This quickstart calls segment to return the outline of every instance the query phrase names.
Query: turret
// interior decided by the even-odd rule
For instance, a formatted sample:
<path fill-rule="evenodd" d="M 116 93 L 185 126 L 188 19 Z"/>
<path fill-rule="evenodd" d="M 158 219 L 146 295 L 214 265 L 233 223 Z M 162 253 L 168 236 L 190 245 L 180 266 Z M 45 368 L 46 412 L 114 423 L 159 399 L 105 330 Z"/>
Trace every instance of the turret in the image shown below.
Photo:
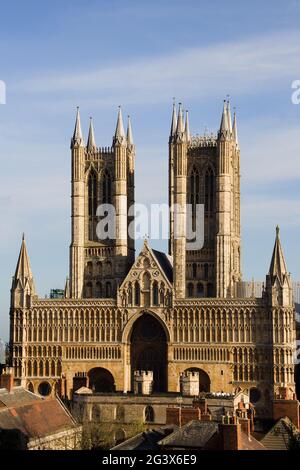
<path fill-rule="evenodd" d="M 190 142 L 190 136 L 189 119 L 189 114 L 187 109 L 186 111 L 186 115 L 185 126 L 185 130 L 186 138 L 187 142 Z"/>
<path fill-rule="evenodd" d="M 173 265 L 175 294 L 176 298 L 185 298 L 186 290 L 186 207 L 187 177 L 187 140 L 184 125 L 182 111 L 180 102 L 179 107 L 176 132 L 174 136 L 174 217 L 173 254 L 174 260 Z"/>
<path fill-rule="evenodd" d="M 69 279 L 67 276 L 64 290 L 64 298 L 70 298 L 70 284 Z"/>
<path fill-rule="evenodd" d="M 72 210 L 72 238 L 70 249 L 70 276 L 71 298 L 81 298 L 83 289 L 84 261 L 84 212 L 85 182 L 84 175 L 85 153 L 84 140 L 82 134 L 81 128 L 79 108 L 77 108 L 77 112 L 74 133 L 71 142 L 71 151 L 72 169 L 71 184 L 72 188 L 71 192 Z M 89 144 L 92 145 L 92 131 L 90 127 Z"/>
<path fill-rule="evenodd" d="M 29 257 L 27 251 L 24 234 L 23 234 L 21 247 L 17 264 L 15 274 L 12 280 L 11 295 L 11 308 L 22 307 L 30 307 L 32 298 L 35 294 L 35 288 L 33 276 L 31 271 Z"/>
<path fill-rule="evenodd" d="M 134 189 L 135 183 L 134 179 L 135 163 L 135 147 L 133 137 L 131 121 L 130 116 L 128 116 L 127 133 L 126 139 L 127 141 L 127 163 L 128 161 L 127 170 L 127 193 L 128 209 L 134 206 Z M 135 257 L 135 238 L 128 235 L 128 260 L 129 264 L 133 264 Z M 134 215 L 128 217 L 128 229 L 130 225 L 131 234 L 134 232 Z"/>
<path fill-rule="evenodd" d="M 177 126 L 177 122 L 176 105 L 174 99 L 172 112 L 171 125 L 169 139 L 169 189 L 169 245 L 168 250 L 170 255 L 173 255 L 173 249 L 174 227 L 174 214 L 173 210 L 174 200 L 174 145 L 174 139 L 176 132 Z"/>
<path fill-rule="evenodd" d="M 287 270 L 286 264 L 281 244 L 279 227 L 277 225 L 276 230 L 276 236 L 275 241 L 269 272 L 266 277 L 266 293 L 269 305 L 276 306 L 293 306 L 292 286 L 290 274 Z"/>
<path fill-rule="evenodd" d="M 216 222 L 217 226 L 216 247 L 216 296 L 225 298 L 234 295 L 232 283 L 231 262 L 232 243 L 231 236 L 231 213 L 232 209 L 231 196 L 231 187 L 232 171 L 231 152 L 232 148 L 228 109 L 228 105 L 224 99 L 223 109 L 218 137 L 218 171 L 216 183 Z"/>
<path fill-rule="evenodd" d="M 234 112 L 233 127 L 232 136 L 234 141 L 237 148 L 239 148 L 238 135 L 237 127 L 237 123 L 236 112 Z"/>
<path fill-rule="evenodd" d="M 227 119 L 230 135 L 232 135 L 232 122 L 231 115 L 230 102 L 228 98 L 227 103 Z"/>
<path fill-rule="evenodd" d="M 90 117 L 90 121 L 89 132 L 88 136 L 87 147 L 88 151 L 92 151 L 96 149 L 97 148 L 95 140 L 93 123 L 92 118 L 93 117 Z"/>
<path fill-rule="evenodd" d="M 116 264 L 116 277 L 117 283 L 120 283 L 124 276 L 125 267 L 127 264 L 127 256 L 128 252 L 127 247 L 127 150 L 127 140 L 125 135 L 121 107 L 119 107 L 116 129 L 113 140 L 113 144 L 115 161 L 115 208 L 116 218 L 115 222 L 116 232 L 116 239 L 115 254 L 120 261 Z"/>
<path fill-rule="evenodd" d="M 79 107 L 77 107 L 77 111 L 75 125 L 73 136 L 71 140 L 71 149 L 73 149 L 76 147 L 84 147 L 84 141 L 81 128 L 81 123 L 80 116 Z"/>

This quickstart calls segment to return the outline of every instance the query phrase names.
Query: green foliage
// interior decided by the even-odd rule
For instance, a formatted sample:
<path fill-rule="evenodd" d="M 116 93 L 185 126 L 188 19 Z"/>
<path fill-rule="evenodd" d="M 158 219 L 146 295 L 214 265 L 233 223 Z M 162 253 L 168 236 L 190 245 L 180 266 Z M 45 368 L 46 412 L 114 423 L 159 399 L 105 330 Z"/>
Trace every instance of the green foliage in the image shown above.
<path fill-rule="evenodd" d="M 300 450 L 300 433 L 292 423 L 286 426 L 286 427 L 288 435 L 288 449 L 291 450 Z"/>
<path fill-rule="evenodd" d="M 116 445 L 115 438 L 115 434 L 118 430 L 123 429 L 126 434 L 126 439 L 132 437 L 141 432 L 146 428 L 144 424 L 140 422 L 130 424 L 110 423 L 98 423 L 86 421 L 82 425 L 82 433 L 81 450 L 96 450 L 105 449 L 107 450 Z"/>

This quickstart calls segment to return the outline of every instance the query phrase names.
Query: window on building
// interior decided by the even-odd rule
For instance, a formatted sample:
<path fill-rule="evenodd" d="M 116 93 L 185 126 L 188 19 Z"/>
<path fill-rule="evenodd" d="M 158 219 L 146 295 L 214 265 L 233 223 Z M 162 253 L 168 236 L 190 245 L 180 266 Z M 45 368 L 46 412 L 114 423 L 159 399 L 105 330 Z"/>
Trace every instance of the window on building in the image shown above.
<path fill-rule="evenodd" d="M 154 281 L 153 284 L 153 304 L 154 306 L 158 305 L 159 301 L 158 303 L 158 285 L 157 281 Z"/>
<path fill-rule="evenodd" d="M 135 296 L 135 302 L 134 302 L 136 306 L 140 305 L 140 286 L 138 281 L 136 281 L 135 284 L 135 293 L 134 298 Z"/>
<path fill-rule="evenodd" d="M 89 224 L 89 240 L 93 241 L 94 240 L 96 239 L 96 213 L 98 200 L 97 187 L 97 176 L 94 170 L 93 169 L 90 173 L 88 180 L 88 202 Z"/>
<path fill-rule="evenodd" d="M 112 293 L 111 283 L 109 282 L 107 282 L 106 285 L 106 296 L 107 298 L 111 297 Z"/>
<path fill-rule="evenodd" d="M 206 171 L 205 176 L 205 212 L 210 212 L 210 213 L 214 211 L 214 174 L 212 168 L 208 168 Z"/>
<path fill-rule="evenodd" d="M 199 170 L 194 167 L 193 167 L 190 174 L 190 202 L 192 206 L 192 228 L 194 232 L 196 229 L 196 205 L 200 203 L 200 198 L 199 193 L 200 187 Z"/>
<path fill-rule="evenodd" d="M 197 265 L 198 264 L 194 263 L 192 265 L 192 275 L 193 279 L 196 279 L 197 275 Z"/>
<path fill-rule="evenodd" d="M 197 285 L 197 296 L 200 297 L 204 297 L 204 288 L 203 284 L 199 282 Z"/>
<path fill-rule="evenodd" d="M 110 174 L 106 169 L 103 174 L 102 190 L 103 194 L 103 200 L 102 198 L 103 203 L 108 204 L 110 204 L 112 201 L 111 190 L 111 179 Z"/>
<path fill-rule="evenodd" d="M 209 267 L 207 263 L 205 263 L 204 266 L 204 279 L 206 280 L 208 279 L 209 271 Z"/>
<path fill-rule="evenodd" d="M 191 283 L 189 283 L 187 287 L 188 293 L 188 297 L 193 297 L 193 289 L 194 291 L 193 287 L 193 284 Z"/>
<path fill-rule="evenodd" d="M 146 423 L 153 423 L 154 421 L 155 416 L 154 414 L 154 410 L 152 406 L 149 405 L 145 407 L 144 414 L 144 418 Z"/>

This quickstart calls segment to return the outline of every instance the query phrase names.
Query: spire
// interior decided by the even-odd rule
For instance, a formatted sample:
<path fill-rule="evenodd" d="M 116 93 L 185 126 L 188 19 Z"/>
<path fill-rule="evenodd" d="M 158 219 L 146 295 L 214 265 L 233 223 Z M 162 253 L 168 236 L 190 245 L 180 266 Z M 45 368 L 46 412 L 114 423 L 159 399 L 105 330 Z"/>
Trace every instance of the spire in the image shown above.
<path fill-rule="evenodd" d="M 231 112 L 230 105 L 229 96 L 228 94 L 227 105 L 227 116 L 228 126 L 230 134 L 232 133 L 232 125 Z"/>
<path fill-rule="evenodd" d="M 80 116 L 79 107 L 77 107 L 76 121 L 75 124 L 74 132 L 73 136 L 71 140 L 71 148 L 75 146 L 75 145 L 79 146 L 83 146 L 84 145 L 84 141 L 81 128 Z"/>
<path fill-rule="evenodd" d="M 132 131 L 131 120 L 129 115 L 128 117 L 127 134 L 127 144 L 130 145 L 134 145 Z"/>
<path fill-rule="evenodd" d="M 178 115 L 176 131 L 176 135 L 178 135 L 184 133 L 184 127 L 183 118 L 182 109 L 182 105 L 183 104 L 179 103 Z"/>
<path fill-rule="evenodd" d="M 87 144 L 87 148 L 90 150 L 98 148 L 96 146 L 94 133 L 94 129 L 93 124 L 92 117 L 90 117 L 90 122 L 88 138 Z"/>
<path fill-rule="evenodd" d="M 66 298 L 70 298 L 70 284 L 69 279 L 67 276 L 66 280 L 64 292 L 64 297 Z"/>
<path fill-rule="evenodd" d="M 175 100 L 174 98 L 173 104 L 172 119 L 170 133 L 170 137 L 173 137 L 175 135 L 177 126 L 176 106 Z"/>
<path fill-rule="evenodd" d="M 185 132 L 188 143 L 190 140 L 190 136 L 189 121 L 189 117 L 188 110 L 186 110 L 186 114 L 185 127 Z"/>
<path fill-rule="evenodd" d="M 26 279 L 32 280 L 33 278 L 30 266 L 29 257 L 27 252 L 27 248 L 26 246 L 24 232 L 23 234 L 21 247 L 17 264 L 15 273 L 14 278 L 15 281 L 20 280 L 23 284 Z"/>
<path fill-rule="evenodd" d="M 234 111 L 233 128 L 233 139 L 238 147 L 239 144 L 238 141 L 237 124 L 236 112 Z"/>
<path fill-rule="evenodd" d="M 123 121 L 122 115 L 121 106 L 119 106 L 118 116 L 117 120 L 117 124 L 114 139 L 114 143 L 118 143 L 121 144 L 126 140 L 125 135 Z"/>
<path fill-rule="evenodd" d="M 227 106 L 226 100 L 224 100 L 223 110 L 222 115 L 220 127 L 219 135 L 227 136 L 227 135 L 229 131 L 228 119 Z"/>
<path fill-rule="evenodd" d="M 288 274 L 288 273 L 283 252 L 281 245 L 279 233 L 280 231 L 279 227 L 277 224 L 276 231 L 276 235 L 275 244 L 274 246 L 272 258 L 269 271 L 269 275 L 273 277 L 273 278 L 277 276 L 281 280 L 279 281 L 283 281 L 283 277 Z"/>

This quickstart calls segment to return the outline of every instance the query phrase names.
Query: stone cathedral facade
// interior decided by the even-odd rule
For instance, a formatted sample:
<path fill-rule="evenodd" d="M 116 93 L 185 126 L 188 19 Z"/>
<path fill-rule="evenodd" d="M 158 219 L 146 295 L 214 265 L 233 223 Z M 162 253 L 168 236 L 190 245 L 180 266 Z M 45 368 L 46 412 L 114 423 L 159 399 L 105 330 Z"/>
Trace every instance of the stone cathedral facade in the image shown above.
<path fill-rule="evenodd" d="M 11 289 L 10 330 L 11 359 L 17 382 L 44 395 L 56 392 L 65 397 L 72 397 L 74 379 L 87 376 L 91 390 L 98 392 L 133 392 L 134 371 L 144 370 L 153 372 L 153 392 L 180 392 L 180 375 L 186 371 L 198 371 L 201 391 L 234 393 L 246 389 L 261 416 L 269 416 L 271 399 L 284 386 L 292 396 L 295 391 L 293 354 L 295 338 L 295 316 L 290 275 L 287 270 L 277 227 L 274 248 L 262 298 L 238 298 L 237 287 L 241 279 L 240 204 L 240 152 L 235 114 L 232 122 L 229 103 L 225 101 L 218 135 L 190 136 L 188 113 L 184 116 L 180 105 L 178 112 L 174 103 L 169 141 L 169 175 L 170 237 L 168 254 L 151 249 L 150 242 L 146 240 L 141 251 L 135 259 L 134 240 L 126 236 L 129 225 L 134 223 L 133 217 L 128 215 L 128 209 L 134 202 L 134 183 L 135 151 L 130 120 L 125 134 L 121 110 L 118 115 L 116 129 L 111 148 L 96 147 L 93 125 L 91 120 L 87 144 L 83 138 L 78 110 L 71 144 L 72 190 L 72 237 L 70 249 L 70 277 L 67 282 L 64 299 L 42 299 L 37 296 L 24 237 Z M 204 246 L 198 250 L 187 249 L 185 203 L 191 204 L 194 224 L 196 204 L 204 204 Z M 100 241 L 97 237 L 97 207 L 102 203 L 112 203 L 115 208 L 116 239 Z M 179 236 L 175 236 L 173 204 L 178 204 Z"/>

